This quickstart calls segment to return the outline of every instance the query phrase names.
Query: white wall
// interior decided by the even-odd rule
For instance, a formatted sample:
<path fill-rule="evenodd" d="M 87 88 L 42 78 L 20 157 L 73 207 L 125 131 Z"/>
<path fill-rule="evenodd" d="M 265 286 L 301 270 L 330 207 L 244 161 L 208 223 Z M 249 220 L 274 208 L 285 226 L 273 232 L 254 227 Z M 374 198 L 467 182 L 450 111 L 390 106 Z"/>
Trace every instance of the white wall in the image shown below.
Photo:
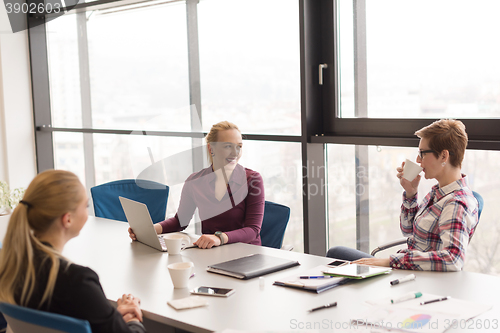
<path fill-rule="evenodd" d="M 12 188 L 26 187 L 36 174 L 33 115 L 31 94 L 30 71 L 27 31 L 12 33 L 4 5 L 0 7 L 0 180 L 6 180 Z"/>

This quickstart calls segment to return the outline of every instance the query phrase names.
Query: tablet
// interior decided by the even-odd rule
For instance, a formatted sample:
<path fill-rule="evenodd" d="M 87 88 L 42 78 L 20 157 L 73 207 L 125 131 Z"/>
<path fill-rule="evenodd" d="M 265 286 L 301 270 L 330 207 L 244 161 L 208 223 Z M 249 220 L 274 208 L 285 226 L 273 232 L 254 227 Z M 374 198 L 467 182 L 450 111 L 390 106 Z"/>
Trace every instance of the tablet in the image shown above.
<path fill-rule="evenodd" d="M 365 265 L 355 264 L 348 264 L 350 265 L 345 265 L 328 269 L 323 271 L 323 273 L 328 275 L 337 276 L 347 277 L 355 279 L 362 279 L 382 274 L 389 274 L 393 268 L 387 267 L 369 266 Z"/>

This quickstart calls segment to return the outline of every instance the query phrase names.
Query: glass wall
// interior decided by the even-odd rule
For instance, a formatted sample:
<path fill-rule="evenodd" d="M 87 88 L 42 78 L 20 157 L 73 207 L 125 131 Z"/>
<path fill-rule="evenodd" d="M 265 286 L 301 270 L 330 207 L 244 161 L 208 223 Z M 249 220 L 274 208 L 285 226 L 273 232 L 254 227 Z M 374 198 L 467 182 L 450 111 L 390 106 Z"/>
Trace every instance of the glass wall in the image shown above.
<path fill-rule="evenodd" d="M 248 1 L 206 0 L 197 4 L 201 97 L 201 119 L 191 119 L 193 107 L 190 103 L 190 72 L 186 1 L 181 1 L 139 8 L 119 7 L 92 11 L 82 14 L 68 14 L 47 24 L 52 126 L 82 128 L 82 119 L 91 116 L 93 129 L 134 130 L 131 135 L 115 134 L 92 134 L 95 185 L 121 179 L 140 178 L 155 180 L 170 186 L 167 218 L 176 213 L 184 180 L 195 170 L 192 156 L 206 158 L 205 147 L 199 139 L 193 140 L 189 137 L 155 136 L 154 131 L 190 132 L 197 122 L 202 122 L 204 132 L 219 121 L 228 120 L 237 124 L 243 133 L 300 135 L 300 66 L 298 2 L 285 0 Z M 283 244 L 293 246 L 296 251 L 303 251 L 301 143 L 245 140 L 241 165 L 260 172 L 263 178 L 267 200 L 291 207 L 291 216 Z M 85 175 L 83 134 L 56 132 L 54 136 L 56 167 L 75 171 L 83 180 Z M 82 106 L 86 101 L 90 107 L 89 115 L 82 114 Z M 83 96 L 81 86 L 90 86 L 90 96 Z M 281 24 L 275 24 L 278 16 Z"/>
<path fill-rule="evenodd" d="M 310 211 L 323 205 L 319 196 L 309 200 L 307 210 L 303 207 L 303 197 L 312 194 L 302 188 L 303 154 L 321 159 L 309 142 L 339 142 L 331 132 L 346 124 L 349 132 L 340 134 L 342 142 L 360 142 L 369 146 L 327 143 L 327 218 L 330 222 L 307 221 L 318 230 L 328 227 L 329 245 L 357 246 L 363 242 L 371 247 L 401 236 L 398 222 L 402 190 L 395 176 L 395 169 L 406 158 L 415 159 L 417 147 L 373 146 L 370 140 L 383 136 L 386 144 L 400 145 L 392 140 L 406 139 L 388 120 L 411 127 L 414 117 L 416 122 L 430 118 L 484 118 L 488 124 L 500 114 L 498 50 L 494 38 L 500 24 L 494 15 L 500 8 L 496 0 L 462 1 L 363 1 L 301 2 L 294 0 L 188 0 L 160 4 L 154 1 L 123 9 L 119 1 L 107 3 L 108 9 L 89 9 L 86 13 L 68 14 L 47 24 L 47 37 L 51 120 L 54 127 L 81 127 L 92 118 L 91 129 L 136 130 L 133 134 L 92 134 L 93 144 L 80 133 L 54 133 L 54 166 L 76 172 L 82 179 L 89 174 L 84 162 L 91 160 L 84 154 L 92 154 L 95 185 L 114 180 L 141 176 L 156 177 L 171 187 L 167 216 L 175 214 L 183 181 L 191 173 L 202 168 L 196 158 L 207 158 L 200 138 L 158 135 L 152 132 L 191 132 L 200 121 L 204 132 L 221 120 L 233 121 L 245 134 L 261 134 L 264 140 L 245 140 L 241 165 L 262 173 L 267 200 L 290 206 L 292 212 L 284 243 L 304 251 L 303 211 Z M 487 177 L 499 164 L 498 151 L 468 150 L 464 166 L 472 188 L 484 196 L 485 207 L 479 228 L 471 243 L 466 266 L 468 270 L 497 273 L 497 219 L 491 210 L 496 193 L 496 181 Z M 330 52 L 330 47 L 337 50 L 338 69 L 335 85 L 339 92 L 339 119 L 331 116 L 333 91 L 328 90 L 330 79 L 322 87 L 316 84 L 317 64 L 310 63 Z M 474 123 L 475 147 L 486 149 L 499 142 L 490 126 L 483 137 L 477 138 L 483 128 L 480 121 Z M 323 26 L 336 14 L 337 25 L 322 36 L 307 35 Z M 356 211 L 367 217 L 368 228 L 362 236 L 357 234 Z M 201 119 L 193 119 L 193 106 L 189 103 L 199 97 Z M 310 57 L 301 57 L 300 35 L 311 50 Z M 422 179 L 419 191 L 426 194 L 435 182 Z M 305 95 L 304 108 L 315 104 L 319 110 L 301 110 L 301 93 Z M 188 29 L 187 17 L 196 19 L 197 29 Z M 314 119 L 330 119 L 333 124 L 311 124 Z M 330 17 L 320 10 L 324 7 L 336 8 Z M 300 21 L 315 28 L 301 30 Z M 330 65 L 324 74 L 328 79 L 333 71 Z M 326 36 L 327 43 L 310 43 Z M 330 33 L 335 33 L 338 44 L 334 45 Z M 166 166 L 158 177 L 157 165 Z M 309 93 L 318 103 L 308 103 Z M 309 235 L 308 244 L 319 241 Z M 302 141 L 293 143 L 289 135 Z M 270 141 L 277 136 L 284 141 Z M 199 75 L 195 62 L 199 58 Z"/>

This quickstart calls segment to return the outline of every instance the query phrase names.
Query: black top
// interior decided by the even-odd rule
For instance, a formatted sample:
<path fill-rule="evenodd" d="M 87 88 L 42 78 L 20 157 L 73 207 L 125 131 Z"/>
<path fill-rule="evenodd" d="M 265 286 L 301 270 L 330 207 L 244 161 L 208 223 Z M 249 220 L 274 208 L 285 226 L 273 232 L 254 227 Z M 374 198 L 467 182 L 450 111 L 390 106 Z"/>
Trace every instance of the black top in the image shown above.
<path fill-rule="evenodd" d="M 50 302 L 45 302 L 39 309 L 38 307 L 46 286 L 49 271 L 51 266 L 50 259 L 44 260 L 39 256 L 36 256 L 35 264 L 36 268 L 36 283 L 34 291 L 28 305 L 28 307 L 68 316 L 89 321 L 93 333 L 101 332 L 106 333 L 131 332 L 142 333 L 147 332 L 141 323 L 134 321 L 127 323 L 123 320 L 122 316 L 110 303 L 106 298 L 99 281 L 98 275 L 90 268 L 74 264 L 68 265 L 67 261 L 61 259 L 59 270 L 53 294 Z M 16 299 L 17 303 L 20 297 L 18 296 Z"/>

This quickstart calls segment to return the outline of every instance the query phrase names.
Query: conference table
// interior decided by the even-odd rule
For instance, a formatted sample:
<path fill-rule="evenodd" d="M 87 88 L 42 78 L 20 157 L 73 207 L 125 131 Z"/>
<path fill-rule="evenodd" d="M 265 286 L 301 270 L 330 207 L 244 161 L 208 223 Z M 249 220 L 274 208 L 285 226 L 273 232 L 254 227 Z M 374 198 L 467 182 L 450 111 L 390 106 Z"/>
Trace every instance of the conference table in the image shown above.
<path fill-rule="evenodd" d="M 179 255 L 171 255 L 156 250 L 139 242 L 132 242 L 128 236 L 128 223 L 93 217 L 89 218 L 79 236 L 69 241 L 64 248 L 63 256 L 78 264 L 88 266 L 97 272 L 107 298 L 115 301 L 125 293 L 130 293 L 140 298 L 144 316 L 150 320 L 172 327 L 193 332 L 252 331 L 343 331 L 349 328 L 349 323 L 369 308 L 365 301 L 387 297 L 396 297 L 414 290 L 437 295 L 448 295 L 458 299 L 493 305 L 492 309 L 471 320 L 472 327 L 451 329 L 446 332 L 485 331 L 484 324 L 488 320 L 490 332 L 497 331 L 500 325 L 500 277 L 464 271 L 451 273 L 433 272 L 414 272 L 417 276 L 414 281 L 391 286 L 389 281 L 409 275 L 409 271 L 393 270 L 391 274 L 351 282 L 318 294 L 296 289 L 272 285 L 275 281 L 314 267 L 332 262 L 329 258 L 239 243 L 207 249 L 190 248 L 185 250 Z M 249 280 L 242 280 L 205 271 L 206 266 L 256 253 L 260 253 L 291 260 L 298 260 L 302 265 Z M 206 286 L 236 289 L 235 293 L 227 298 L 202 296 L 209 302 L 208 306 L 182 310 L 176 310 L 168 305 L 167 301 L 184 298 L 190 296 L 189 290 L 199 286 Z M 195 276 L 189 280 L 189 289 L 174 289 L 167 267 L 169 263 L 193 261 L 195 268 Z M 313 312 L 307 310 L 336 301 L 338 306 Z M 4 237 L 7 219 L 3 216 L 0 220 L 0 240 Z"/>

